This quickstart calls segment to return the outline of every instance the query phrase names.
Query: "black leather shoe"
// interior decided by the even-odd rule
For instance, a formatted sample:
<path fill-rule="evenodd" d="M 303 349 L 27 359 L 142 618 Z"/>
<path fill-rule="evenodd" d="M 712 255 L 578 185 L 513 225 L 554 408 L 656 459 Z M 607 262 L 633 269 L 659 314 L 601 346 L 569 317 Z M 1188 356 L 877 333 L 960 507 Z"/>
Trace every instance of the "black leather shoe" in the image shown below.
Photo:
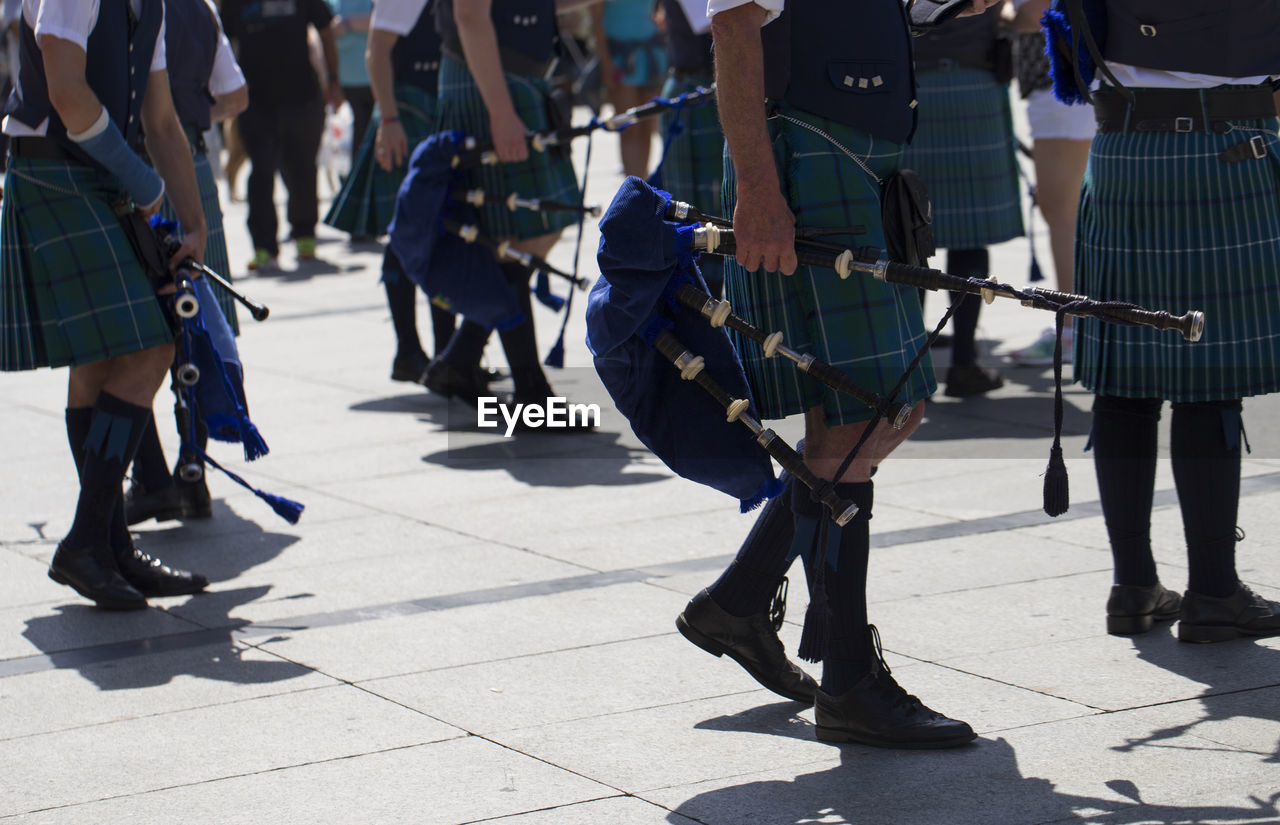
<path fill-rule="evenodd" d="M 198 482 L 189 482 L 175 481 L 180 506 L 181 518 L 185 520 L 208 519 L 212 517 L 212 508 L 211 497 L 205 480 L 203 476 Z"/>
<path fill-rule="evenodd" d="M 140 593 L 148 597 L 188 595 L 200 592 L 208 585 L 208 579 L 201 575 L 184 570 L 171 568 L 159 560 L 144 553 L 134 546 L 116 554 L 116 561 L 122 577 Z"/>
<path fill-rule="evenodd" d="M 1123 585 L 1113 585 L 1106 605 L 1107 619 L 1107 632 L 1112 635 L 1134 635 L 1149 632 L 1154 626 L 1155 622 L 1168 621 L 1178 618 L 1181 605 L 1181 597 L 1158 582 L 1150 587 Z"/>
<path fill-rule="evenodd" d="M 126 521 L 130 526 L 153 518 L 158 522 L 174 520 L 182 516 L 182 508 L 177 489 L 171 484 L 153 492 L 146 489 L 140 482 L 134 479 L 124 494 L 124 505 Z"/>
<path fill-rule="evenodd" d="M 1201 595 L 1189 590 L 1183 595 L 1177 636 L 1183 642 L 1204 643 L 1224 641 L 1244 637 L 1266 637 L 1280 635 L 1280 603 L 1269 601 L 1254 593 L 1245 584 L 1240 584 L 1238 590 L 1229 597 L 1218 598 Z"/>
<path fill-rule="evenodd" d="M 948 369 L 945 385 L 945 395 L 952 397 L 969 397 L 984 394 L 1003 386 L 1004 380 L 998 371 L 975 364 L 963 366 L 953 366 Z"/>
<path fill-rule="evenodd" d="M 147 604 L 144 596 L 124 579 L 111 561 L 110 551 L 105 548 L 69 548 L 64 544 L 60 543 L 50 564 L 48 575 L 55 582 L 72 587 L 78 593 L 104 609 L 121 610 L 145 609 Z"/>
<path fill-rule="evenodd" d="M 726 654 L 744 668 L 759 684 L 777 694 L 794 701 L 812 704 L 818 686 L 813 678 L 787 659 L 784 648 L 766 612 L 743 618 L 732 616 L 719 607 L 704 589 L 693 598 L 676 620 L 676 626 L 684 637 L 702 649 L 718 657 Z"/>
<path fill-rule="evenodd" d="M 874 626 L 869 626 L 875 650 L 869 674 L 840 696 L 833 697 L 820 690 L 816 692 L 815 707 L 816 736 L 819 741 L 839 743 L 851 742 L 885 748 L 924 749 L 957 747 L 973 741 L 977 735 L 967 723 L 947 717 L 927 707 L 916 697 L 907 693 L 891 676 L 891 672 L 883 660 Z"/>
<path fill-rule="evenodd" d="M 472 406 L 477 406 L 479 397 L 490 394 L 486 382 L 479 378 L 481 372 L 478 368 L 468 369 L 459 368 L 438 359 L 431 362 L 424 375 L 422 382 L 430 391 L 448 398 L 456 398 Z"/>
<path fill-rule="evenodd" d="M 428 367 L 429 359 L 422 351 L 408 356 L 397 356 L 393 361 L 391 376 L 392 381 L 409 382 L 421 382 Z"/>

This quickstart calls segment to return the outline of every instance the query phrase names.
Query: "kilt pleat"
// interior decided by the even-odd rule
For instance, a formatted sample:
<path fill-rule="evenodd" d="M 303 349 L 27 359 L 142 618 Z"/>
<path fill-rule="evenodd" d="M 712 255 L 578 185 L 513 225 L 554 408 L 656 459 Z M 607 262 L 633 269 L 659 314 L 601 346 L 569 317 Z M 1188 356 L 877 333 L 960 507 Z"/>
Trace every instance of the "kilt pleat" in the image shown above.
<path fill-rule="evenodd" d="M 964 68 L 946 71 L 918 72 L 919 119 L 916 133 L 904 153 L 902 167 L 915 170 L 921 177 L 929 193 L 933 211 L 933 232 L 937 248 L 956 249 L 980 248 L 1024 235 L 1015 144 L 1008 90 L 987 71 Z"/>
<path fill-rule="evenodd" d="M 785 344 L 802 353 L 810 353 L 840 368 L 859 386 L 884 395 L 893 389 L 926 339 L 917 290 L 856 274 L 842 281 L 832 269 L 801 265 L 793 276 L 761 272 L 749 273 L 730 258 L 725 260 L 726 294 L 738 314 L 766 332 L 783 331 Z M 884 247 L 878 183 L 828 140 L 779 116 L 769 120 L 775 156 L 798 227 L 865 227 L 865 233 L 826 236 L 831 243 Z M 782 418 L 821 405 L 831 426 L 870 420 L 874 412 L 849 396 L 841 395 L 799 372 L 790 362 L 779 358 L 766 359 L 757 344 L 731 332 L 762 418 Z M 778 114 L 807 122 L 834 137 L 881 179 L 900 167 L 901 147 L 827 120 L 782 107 Z M 931 359 L 927 352 L 904 386 L 897 400 L 912 403 L 925 399 L 937 389 Z M 725 152 L 724 214 L 731 214 L 736 193 L 733 164 Z"/>
<path fill-rule="evenodd" d="M 211 165 L 206 154 L 195 152 L 193 158 L 202 210 L 205 218 L 208 233 L 204 253 L 204 264 L 229 281 L 231 277 L 230 267 L 218 190 Z M 240 331 L 236 310 L 235 300 L 227 290 L 217 283 L 211 283 L 210 287 L 233 333 L 238 336 Z M 167 219 L 177 221 L 177 216 L 170 201 L 167 197 L 162 205 L 161 214 Z"/>
<path fill-rule="evenodd" d="M 489 165 L 468 171 L 465 176 L 469 188 L 482 188 L 491 197 L 517 193 L 524 197 L 549 199 L 575 203 L 579 201 L 579 189 L 572 162 L 567 154 L 554 149 L 546 152 L 531 151 L 529 159 L 519 163 Z M 464 64 L 445 56 L 440 67 L 439 126 L 441 130 L 456 130 L 482 141 L 489 140 L 488 114 L 473 78 Z M 481 226 L 490 237 L 526 239 L 554 233 L 577 222 L 576 216 L 567 212 L 544 213 L 526 210 L 509 211 L 499 198 L 497 203 L 490 201 L 479 209 Z M 540 78 L 506 74 L 507 87 L 517 114 L 529 130 L 541 132 L 548 130 L 547 105 L 550 86 Z"/>
<path fill-rule="evenodd" d="M 383 170 L 375 159 L 376 128 L 369 128 L 366 132 L 354 157 L 351 169 L 322 222 L 357 237 L 376 237 L 386 234 L 387 227 L 393 216 L 397 193 L 408 169 L 407 162 L 389 171 Z M 400 121 L 406 135 L 410 154 L 421 141 L 437 131 L 437 109 L 433 93 L 418 86 L 402 84 L 395 87 L 395 94 Z"/>
<path fill-rule="evenodd" d="M 139 351 L 173 341 L 174 335 L 147 276 L 111 207 L 120 189 L 114 176 L 70 162 L 12 159 L 5 180 L 5 196 L 0 207 L 0 279 L 5 331 L 0 337 L 0 369 L 8 371 L 82 364 Z"/>
<path fill-rule="evenodd" d="M 1078 290 L 1096 299 L 1122 300 L 1178 315 L 1192 309 L 1203 310 L 1206 320 L 1202 340 L 1188 343 L 1176 332 L 1101 323 L 1094 319 L 1077 320 L 1075 378 L 1097 394 L 1190 402 L 1235 399 L 1280 390 L 1280 149 L 1276 120 L 1237 122 L 1228 134 L 1122 133 L 1098 134 L 1093 141 L 1079 208 L 1075 268 Z M 1218 159 L 1221 151 L 1259 134 L 1266 140 L 1268 157 L 1229 164 Z"/>

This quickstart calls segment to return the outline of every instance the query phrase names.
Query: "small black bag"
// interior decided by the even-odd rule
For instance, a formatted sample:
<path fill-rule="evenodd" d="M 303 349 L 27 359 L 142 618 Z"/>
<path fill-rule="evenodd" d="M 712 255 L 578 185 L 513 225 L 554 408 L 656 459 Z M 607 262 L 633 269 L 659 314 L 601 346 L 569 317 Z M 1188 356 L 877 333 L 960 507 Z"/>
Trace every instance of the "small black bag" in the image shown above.
<path fill-rule="evenodd" d="M 890 260 L 915 266 L 925 266 L 929 257 L 937 252 L 931 227 L 932 213 L 928 193 L 918 174 L 909 169 L 903 169 L 888 177 L 882 184 L 882 217 L 886 247 Z"/>

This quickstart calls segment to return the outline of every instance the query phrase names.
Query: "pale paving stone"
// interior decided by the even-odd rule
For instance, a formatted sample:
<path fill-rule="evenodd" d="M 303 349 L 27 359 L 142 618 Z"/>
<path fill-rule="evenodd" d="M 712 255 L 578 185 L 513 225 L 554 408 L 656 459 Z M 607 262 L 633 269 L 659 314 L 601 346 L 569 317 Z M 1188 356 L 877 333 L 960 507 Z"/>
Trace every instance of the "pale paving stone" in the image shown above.
<path fill-rule="evenodd" d="M 345 685 L 177 712 L 150 718 L 119 722 L 10 740 L 0 752 L 0 816 L 85 802 L 313 762 L 444 740 L 462 735 L 460 731 Z"/>
<path fill-rule="evenodd" d="M 695 821 L 634 797 L 617 797 L 548 809 L 492 820 L 497 825 L 599 825 L 604 822 L 613 825 L 695 825 Z"/>
<path fill-rule="evenodd" d="M 156 637 L 198 630 L 198 626 L 154 608 L 138 611 L 100 611 L 69 588 L 59 586 L 61 600 L 36 606 L 6 607 L 0 610 L 0 661 L 41 654 L 55 654 L 64 651 L 116 642 Z"/>
<path fill-rule="evenodd" d="M 314 671 L 231 641 L 229 634 L 223 642 L 158 653 L 152 653 L 91 664 L 63 663 L 56 669 L 25 674 L 20 678 L 0 678 L 0 704 L 7 709 L 0 727 L 0 740 L 5 748 L 14 740 L 34 735 L 135 719 L 149 719 L 173 712 L 334 685 L 336 681 Z"/>
<path fill-rule="evenodd" d="M 673 619 L 687 600 L 683 595 L 637 582 L 476 605 L 295 632 L 283 627 L 278 638 L 261 642 L 263 648 L 346 681 L 357 681 L 496 660 L 608 642 L 671 633 Z"/>
<path fill-rule="evenodd" d="M 352 755 L 207 781 L 21 816 L 9 821 L 26 825 L 81 825 L 87 822 L 127 822 L 131 825 L 167 825 L 179 821 L 186 825 L 347 825 L 366 822 L 381 825 L 457 825 L 619 796 L 617 791 L 473 736 L 451 740 Z"/>

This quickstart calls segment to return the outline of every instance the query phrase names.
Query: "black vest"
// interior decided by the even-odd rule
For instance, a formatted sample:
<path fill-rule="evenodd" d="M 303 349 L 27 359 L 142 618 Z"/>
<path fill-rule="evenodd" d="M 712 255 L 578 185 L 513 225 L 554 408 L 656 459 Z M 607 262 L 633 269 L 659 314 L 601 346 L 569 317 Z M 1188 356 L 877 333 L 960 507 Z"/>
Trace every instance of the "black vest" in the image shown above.
<path fill-rule="evenodd" d="M 210 112 L 214 99 L 209 89 L 209 83 L 218 48 L 220 28 L 211 8 L 204 0 L 165 0 L 166 12 L 166 52 L 170 85 L 174 105 L 181 123 L 185 126 L 194 127 L 203 132 L 211 126 Z"/>
<path fill-rule="evenodd" d="M 514 51 L 535 62 L 549 62 L 553 55 L 558 32 L 554 0 L 492 0 L 491 15 L 500 49 Z M 454 3 L 469 0 L 439 0 L 436 12 L 436 24 L 443 46 L 457 56 L 463 54 L 453 14 Z"/>
<path fill-rule="evenodd" d="M 101 0 L 98 19 L 87 41 L 85 74 L 89 85 L 132 147 L 141 144 L 140 114 L 150 72 L 150 66 L 162 19 L 163 0 L 143 0 L 141 18 L 134 19 L 128 0 Z M 47 135 L 58 141 L 67 152 L 90 165 L 98 165 L 66 136 L 66 129 L 49 100 L 42 56 L 33 31 L 23 16 L 20 31 L 20 65 L 18 81 L 4 111 L 31 128 L 35 128 L 47 117 L 49 121 Z"/>
<path fill-rule="evenodd" d="M 919 70 L 926 71 L 936 68 L 940 61 L 953 61 L 957 66 L 991 70 L 995 68 L 993 57 L 999 31 L 1000 18 L 999 7 L 993 7 L 982 15 L 956 18 L 941 26 L 929 29 L 924 34 L 913 39 L 916 65 Z"/>
<path fill-rule="evenodd" d="M 915 80 L 912 62 L 912 46 L 902 0 L 838 0 L 788 0 L 780 18 L 762 28 L 766 96 L 810 113 L 857 128 L 876 137 L 900 144 L 909 140 L 915 129 Z"/>
<path fill-rule="evenodd" d="M 713 73 L 712 43 L 712 35 L 708 32 L 699 35 L 694 33 L 681 5 L 677 0 L 662 0 L 666 23 L 666 34 L 671 66 L 678 72 L 686 74 L 702 74 L 709 75 Z"/>
<path fill-rule="evenodd" d="M 437 94 L 439 65 L 441 56 L 441 41 L 432 15 L 425 8 L 410 32 L 397 40 L 392 50 L 391 59 L 395 83 L 411 85 L 425 89 L 433 98 Z"/>
<path fill-rule="evenodd" d="M 1102 53 L 1107 61 L 1151 69 L 1236 77 L 1280 74 L 1280 0 L 1107 0 L 1107 31 Z"/>

